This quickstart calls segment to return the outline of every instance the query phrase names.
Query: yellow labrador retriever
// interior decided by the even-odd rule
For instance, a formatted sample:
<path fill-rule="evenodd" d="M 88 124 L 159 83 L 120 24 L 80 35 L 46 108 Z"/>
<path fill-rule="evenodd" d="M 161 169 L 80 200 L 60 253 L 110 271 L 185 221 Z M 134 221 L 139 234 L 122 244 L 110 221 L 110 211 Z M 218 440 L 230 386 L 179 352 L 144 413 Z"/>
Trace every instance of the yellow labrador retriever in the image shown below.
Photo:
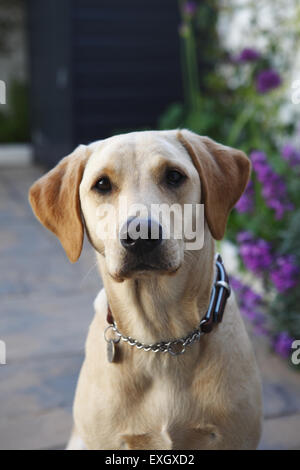
<path fill-rule="evenodd" d="M 79 378 L 74 405 L 74 429 L 68 448 L 107 449 L 255 449 L 260 439 L 261 425 L 261 385 L 253 352 L 233 295 L 229 295 L 228 279 L 221 268 L 222 261 L 215 262 L 214 239 L 219 240 L 223 237 L 229 212 L 242 194 L 249 178 L 250 164 L 243 152 L 223 146 L 206 137 L 199 136 L 187 130 L 131 132 L 79 147 L 30 188 L 30 201 L 37 218 L 59 238 L 71 263 L 80 257 L 85 229 L 97 256 L 104 286 L 95 301 L 95 317 L 90 327 L 86 345 L 86 355 Z M 202 248 L 187 250 L 184 237 L 163 237 L 165 221 L 152 216 L 151 220 L 138 216 L 131 208 L 137 205 L 148 208 L 152 205 L 195 205 L 201 202 L 205 205 L 204 244 Z M 212 324 L 207 315 L 217 288 L 221 291 L 224 312 L 223 321 Z M 145 229 L 149 237 L 133 236 L 129 229 L 132 220 Z M 156 236 L 149 235 L 149 222 L 156 228 Z M 106 218 L 99 212 L 105 206 L 109 207 Z M 104 224 L 111 236 L 104 237 Z M 127 210 L 122 207 L 124 197 L 128 204 Z"/>

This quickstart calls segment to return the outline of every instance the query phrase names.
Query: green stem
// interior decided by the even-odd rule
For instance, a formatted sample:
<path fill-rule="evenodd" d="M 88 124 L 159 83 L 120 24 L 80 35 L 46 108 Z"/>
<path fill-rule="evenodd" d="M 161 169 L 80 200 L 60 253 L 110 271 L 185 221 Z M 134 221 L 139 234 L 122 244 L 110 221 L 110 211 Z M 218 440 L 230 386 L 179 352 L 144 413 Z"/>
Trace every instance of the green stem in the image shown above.
<path fill-rule="evenodd" d="M 236 145 L 238 138 L 240 135 L 242 130 L 245 126 L 247 122 L 251 119 L 253 114 L 254 114 L 255 109 L 250 106 L 246 106 L 242 112 L 238 116 L 234 124 L 233 125 L 227 141 L 227 145 L 232 146 Z"/>
<path fill-rule="evenodd" d="M 199 80 L 199 76 L 197 56 L 197 50 L 192 20 L 184 16 L 183 9 L 183 2 L 179 0 L 179 6 L 181 13 L 183 24 L 183 28 L 184 30 L 182 34 L 181 59 L 183 80 L 185 103 L 186 111 L 199 111 L 200 107 Z"/>

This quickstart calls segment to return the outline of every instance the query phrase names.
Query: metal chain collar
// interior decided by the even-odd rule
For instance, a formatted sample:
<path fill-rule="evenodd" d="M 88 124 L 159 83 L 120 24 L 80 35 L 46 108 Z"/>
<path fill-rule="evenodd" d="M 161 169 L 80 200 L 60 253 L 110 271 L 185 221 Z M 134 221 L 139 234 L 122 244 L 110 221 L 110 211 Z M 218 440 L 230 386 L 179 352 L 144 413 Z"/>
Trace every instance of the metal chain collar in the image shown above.
<path fill-rule="evenodd" d="M 201 325 L 206 320 L 202 320 L 198 328 L 194 329 L 191 333 L 184 337 L 173 340 L 167 341 L 163 341 L 151 344 L 146 344 L 138 341 L 128 336 L 124 336 L 118 329 L 115 322 L 111 325 L 106 328 L 104 333 L 104 337 L 107 342 L 112 340 L 107 338 L 106 333 L 109 329 L 112 329 L 119 339 L 113 340 L 114 344 L 121 340 L 128 343 L 129 345 L 145 351 L 159 352 L 168 353 L 174 356 L 180 355 L 184 353 L 187 346 L 189 346 L 195 342 L 200 340 L 200 336 L 204 333 L 201 329 Z"/>
<path fill-rule="evenodd" d="M 199 326 L 187 335 L 184 337 L 172 340 L 159 342 L 151 344 L 147 344 L 140 342 L 132 337 L 123 335 L 118 329 L 114 320 L 109 321 L 110 325 L 104 330 L 104 338 L 107 343 L 112 343 L 116 344 L 121 340 L 127 343 L 131 346 L 146 351 L 159 352 L 168 353 L 173 356 L 177 356 L 182 354 L 186 351 L 186 347 L 191 345 L 197 341 L 199 341 L 202 334 L 207 333 L 212 330 L 212 323 L 218 323 L 222 321 L 223 312 L 225 308 L 226 301 L 229 296 L 231 291 L 228 278 L 221 257 L 218 253 L 216 256 L 216 265 L 217 269 L 215 281 L 213 287 L 209 306 L 206 315 L 200 322 Z M 107 331 L 111 329 L 116 335 L 117 339 L 107 338 Z"/>

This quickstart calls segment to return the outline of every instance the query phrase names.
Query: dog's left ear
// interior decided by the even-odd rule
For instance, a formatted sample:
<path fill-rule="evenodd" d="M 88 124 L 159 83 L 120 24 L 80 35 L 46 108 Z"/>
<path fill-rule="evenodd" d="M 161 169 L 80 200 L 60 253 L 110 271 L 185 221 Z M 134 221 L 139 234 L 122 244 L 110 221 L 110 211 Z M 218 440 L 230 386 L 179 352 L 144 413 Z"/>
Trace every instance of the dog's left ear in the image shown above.
<path fill-rule="evenodd" d="M 89 153 L 88 147 L 81 145 L 69 155 L 60 161 L 57 166 L 43 176 L 32 185 L 29 192 L 29 201 L 36 216 L 40 222 L 58 237 L 68 257 L 71 262 L 76 262 L 80 256 L 83 242 L 84 232 L 79 196 L 79 187 Z"/>
<path fill-rule="evenodd" d="M 228 215 L 242 194 L 246 187 L 250 175 L 251 167 L 249 159 L 242 151 L 227 147 L 217 143 L 208 137 L 200 136 L 190 131 L 184 129 L 179 131 L 177 135 L 178 139 L 188 152 L 199 174 L 201 184 L 202 198 L 201 202 L 204 203 L 204 208 L 205 214 L 212 236 L 217 240 L 223 239 L 226 227 Z"/>

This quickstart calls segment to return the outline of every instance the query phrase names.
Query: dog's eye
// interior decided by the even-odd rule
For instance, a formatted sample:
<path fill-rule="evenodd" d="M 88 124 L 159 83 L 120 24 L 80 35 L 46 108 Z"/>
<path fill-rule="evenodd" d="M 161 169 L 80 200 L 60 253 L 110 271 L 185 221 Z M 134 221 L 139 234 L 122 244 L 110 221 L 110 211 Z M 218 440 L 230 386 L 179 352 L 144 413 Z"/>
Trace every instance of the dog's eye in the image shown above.
<path fill-rule="evenodd" d="M 112 188 L 111 183 L 108 177 L 102 177 L 96 182 L 95 186 L 94 186 L 96 190 L 102 193 L 106 193 L 110 191 L 111 191 Z"/>
<path fill-rule="evenodd" d="M 176 170 L 168 170 L 166 173 L 166 181 L 168 185 L 174 186 L 178 186 L 184 181 L 185 177 L 183 174 Z"/>

